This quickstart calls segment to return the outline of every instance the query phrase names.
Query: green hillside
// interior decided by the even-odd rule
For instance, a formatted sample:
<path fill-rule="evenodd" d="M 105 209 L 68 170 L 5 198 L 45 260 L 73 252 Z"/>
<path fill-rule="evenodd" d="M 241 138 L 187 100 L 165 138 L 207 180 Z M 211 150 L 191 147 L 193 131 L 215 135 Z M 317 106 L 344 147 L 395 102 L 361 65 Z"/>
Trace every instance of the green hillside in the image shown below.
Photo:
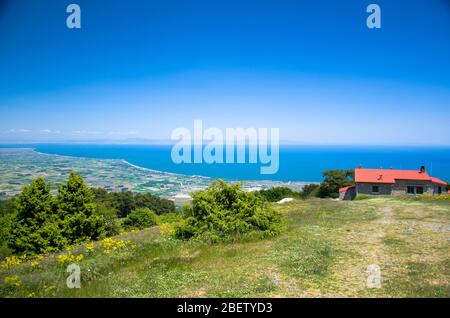
<path fill-rule="evenodd" d="M 285 228 L 281 234 L 274 237 L 229 243 L 208 244 L 195 241 L 182 241 L 171 238 L 167 233 L 171 227 L 162 220 L 159 225 L 145 230 L 125 233 L 93 244 L 82 244 L 62 253 L 51 254 L 34 260 L 21 261 L 15 258 L 4 259 L 0 273 L 1 278 L 0 297 L 367 297 L 450 297 L 450 260 L 449 255 L 450 201 L 420 200 L 387 197 L 347 202 L 325 199 L 296 200 L 283 205 L 273 205 L 286 217 Z M 79 264 L 81 271 L 81 289 L 69 289 L 66 285 L 66 266 L 73 262 Z M 380 288 L 367 289 L 367 265 L 376 264 L 381 268 L 382 283 Z"/>

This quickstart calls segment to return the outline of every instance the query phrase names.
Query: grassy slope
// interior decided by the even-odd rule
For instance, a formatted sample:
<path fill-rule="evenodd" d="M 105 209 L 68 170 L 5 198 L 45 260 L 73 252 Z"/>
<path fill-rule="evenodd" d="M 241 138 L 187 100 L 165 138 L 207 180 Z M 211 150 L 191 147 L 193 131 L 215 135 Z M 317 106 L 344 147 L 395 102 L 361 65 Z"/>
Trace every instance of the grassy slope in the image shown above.
<path fill-rule="evenodd" d="M 450 297 L 450 261 L 449 256 L 450 202 L 420 202 L 396 198 L 377 198 L 367 200 L 348 202 L 328 200 L 318 200 L 295 201 L 276 208 L 287 216 L 287 230 L 281 235 L 272 239 L 210 246 L 194 242 L 182 242 L 161 237 L 157 228 L 126 234 L 121 237 L 132 240 L 136 245 L 136 249 L 107 256 L 103 255 L 100 248 L 80 262 L 82 274 L 82 289 L 68 289 L 65 284 L 66 276 L 65 267 L 57 262 L 54 256 L 48 256 L 35 268 L 25 263 L 0 272 L 3 277 L 18 275 L 21 281 L 21 286 L 0 285 L 0 296 L 71 297 L 316 297 L 406 297 Z M 366 289 L 367 274 L 366 269 L 369 264 L 378 264 L 381 268 L 383 281 L 380 289 Z"/>

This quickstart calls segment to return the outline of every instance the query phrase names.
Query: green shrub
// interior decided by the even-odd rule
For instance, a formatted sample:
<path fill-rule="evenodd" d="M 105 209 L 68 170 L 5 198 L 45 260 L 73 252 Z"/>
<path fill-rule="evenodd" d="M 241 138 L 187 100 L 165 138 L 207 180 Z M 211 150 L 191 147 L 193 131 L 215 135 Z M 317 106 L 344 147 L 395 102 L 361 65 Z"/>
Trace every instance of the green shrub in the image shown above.
<path fill-rule="evenodd" d="M 100 203 L 96 205 L 96 214 L 97 214 L 103 218 L 103 228 L 104 226 L 106 236 L 112 236 L 120 233 L 120 226 L 118 220 L 117 211 L 115 208 L 104 203 Z"/>
<path fill-rule="evenodd" d="M 7 257 L 12 255 L 13 254 L 13 250 L 12 249 L 8 247 L 7 243 L 2 243 L 0 246 L 0 262 Z"/>
<path fill-rule="evenodd" d="M 173 201 L 153 195 L 149 193 L 141 194 L 139 193 L 134 196 L 134 201 L 137 208 L 148 208 L 156 214 L 159 215 L 175 212 L 175 205 Z"/>
<path fill-rule="evenodd" d="M 153 195 L 149 193 L 141 194 L 134 194 L 130 191 L 122 192 L 109 192 L 101 188 L 92 188 L 95 198 L 95 203 L 98 205 L 104 205 L 109 206 L 115 209 L 118 216 L 121 217 L 125 217 L 133 210 L 140 208 L 148 208 L 156 214 L 161 215 L 167 213 L 171 213 L 175 212 L 175 205 L 173 201 Z"/>
<path fill-rule="evenodd" d="M 290 198 L 299 197 L 299 193 L 294 191 L 289 188 L 285 187 L 274 187 L 266 190 L 261 190 L 260 189 L 259 194 L 268 201 L 271 202 L 277 202 L 285 198 L 292 197 Z"/>
<path fill-rule="evenodd" d="M 0 217 L 1 217 L 13 214 L 14 213 L 15 205 L 15 199 L 8 199 L 4 200 L 0 200 Z"/>
<path fill-rule="evenodd" d="M 184 214 L 180 212 L 176 212 L 172 213 L 166 213 L 158 216 L 158 224 L 172 223 L 176 223 L 182 220 L 184 216 Z"/>
<path fill-rule="evenodd" d="M 125 228 L 130 229 L 142 229 L 156 225 L 157 221 L 157 217 L 155 213 L 153 213 L 150 209 L 146 208 L 139 208 L 132 211 L 124 220 L 122 224 Z"/>
<path fill-rule="evenodd" d="M 10 236 L 11 226 L 12 228 L 13 215 L 9 214 L 6 215 L 2 217 L 0 215 L 0 260 L 1 260 L 6 257 L 11 255 L 14 251 L 12 249 L 8 247 L 8 243 Z"/>
<path fill-rule="evenodd" d="M 282 216 L 265 205 L 264 200 L 258 194 L 241 190 L 239 184 L 228 185 L 224 182 L 219 180 L 214 182 L 205 190 L 194 193 L 192 204 L 186 208 L 186 216 L 182 221 L 175 225 L 174 236 L 180 239 L 198 239 L 210 242 L 223 241 L 231 240 L 236 237 L 241 238 L 245 236 L 255 236 L 264 237 L 277 235 L 281 232 L 282 226 Z"/>

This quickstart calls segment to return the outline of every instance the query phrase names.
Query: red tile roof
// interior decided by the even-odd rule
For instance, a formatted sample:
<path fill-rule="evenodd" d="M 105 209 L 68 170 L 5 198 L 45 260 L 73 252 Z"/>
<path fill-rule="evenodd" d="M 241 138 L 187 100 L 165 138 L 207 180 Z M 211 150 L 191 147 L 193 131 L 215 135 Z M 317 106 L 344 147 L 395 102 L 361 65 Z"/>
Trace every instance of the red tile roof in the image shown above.
<path fill-rule="evenodd" d="M 434 177 L 430 177 L 432 182 L 444 185 L 448 185 L 446 184 L 448 183 L 440 179 Z"/>
<path fill-rule="evenodd" d="M 441 184 L 446 184 L 445 182 L 437 178 L 429 176 L 426 172 L 422 172 L 418 170 L 406 170 L 384 169 L 374 169 L 356 168 L 355 171 L 355 182 L 366 183 L 388 183 L 392 184 L 396 182 L 396 180 L 409 180 L 430 181 L 435 182 Z"/>
<path fill-rule="evenodd" d="M 339 192 L 345 192 L 350 189 L 353 188 L 355 188 L 355 186 L 347 186 L 342 188 L 341 189 L 340 187 Z"/>

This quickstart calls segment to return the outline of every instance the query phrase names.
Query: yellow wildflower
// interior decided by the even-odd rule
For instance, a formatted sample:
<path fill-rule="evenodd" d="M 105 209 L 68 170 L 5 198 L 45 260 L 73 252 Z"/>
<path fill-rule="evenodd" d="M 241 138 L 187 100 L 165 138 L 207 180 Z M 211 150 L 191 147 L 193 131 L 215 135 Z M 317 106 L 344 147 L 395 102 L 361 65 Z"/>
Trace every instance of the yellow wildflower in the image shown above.
<path fill-rule="evenodd" d="M 84 259 L 84 255 L 82 254 L 81 254 L 77 256 L 71 254 L 71 252 L 69 252 L 65 254 L 59 254 L 57 258 L 59 263 L 63 264 L 76 262 L 80 262 Z"/>
<path fill-rule="evenodd" d="M 21 285 L 21 281 L 18 275 L 13 275 L 15 276 L 8 276 L 4 277 L 4 281 L 5 285 L 14 286 L 19 287 Z"/>
<path fill-rule="evenodd" d="M 65 263 L 67 261 L 67 257 L 69 257 L 65 254 L 61 254 L 57 256 L 58 262 L 63 263 Z"/>
<path fill-rule="evenodd" d="M 106 238 L 101 241 L 100 242 L 100 246 L 103 247 L 103 251 L 105 255 L 109 255 L 112 252 L 118 252 L 126 247 L 129 243 L 129 241 L 119 240 L 115 240 L 111 238 Z"/>
<path fill-rule="evenodd" d="M 166 223 L 162 224 L 161 223 L 160 230 L 161 235 L 166 236 L 173 236 L 174 232 L 174 228 L 173 225 Z"/>
<path fill-rule="evenodd" d="M 93 253 L 94 251 L 94 245 L 93 243 L 90 243 L 86 244 L 86 249 L 88 253 Z"/>
<path fill-rule="evenodd" d="M 14 266 L 16 266 L 22 263 L 22 259 L 16 256 L 8 256 L 10 257 L 6 257 L 2 263 L 1 266 L 2 269 L 6 269 L 10 268 Z"/>

